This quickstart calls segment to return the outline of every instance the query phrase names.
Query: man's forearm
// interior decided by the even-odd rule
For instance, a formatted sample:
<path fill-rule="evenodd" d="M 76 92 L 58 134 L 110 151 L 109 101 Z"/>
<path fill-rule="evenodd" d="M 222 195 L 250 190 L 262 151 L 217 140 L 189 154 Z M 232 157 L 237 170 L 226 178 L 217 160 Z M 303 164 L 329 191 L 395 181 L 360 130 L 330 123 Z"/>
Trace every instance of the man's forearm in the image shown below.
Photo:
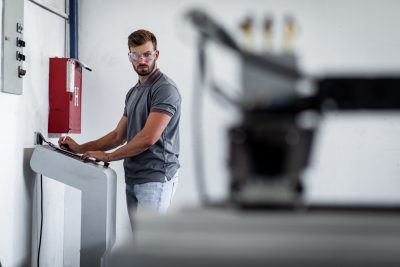
<path fill-rule="evenodd" d="M 122 139 L 118 137 L 116 132 L 113 131 L 102 137 L 96 140 L 85 143 L 81 145 L 80 146 L 80 152 L 83 153 L 87 151 L 92 151 L 96 150 L 105 151 L 115 148 L 121 145 L 125 140 Z"/>
<path fill-rule="evenodd" d="M 111 153 L 108 153 L 108 155 L 109 161 L 113 161 L 120 160 L 124 158 L 135 156 L 145 151 L 156 142 L 150 138 L 151 137 L 146 136 L 142 133 L 139 133 L 130 141 L 125 145 L 116 150 Z"/>

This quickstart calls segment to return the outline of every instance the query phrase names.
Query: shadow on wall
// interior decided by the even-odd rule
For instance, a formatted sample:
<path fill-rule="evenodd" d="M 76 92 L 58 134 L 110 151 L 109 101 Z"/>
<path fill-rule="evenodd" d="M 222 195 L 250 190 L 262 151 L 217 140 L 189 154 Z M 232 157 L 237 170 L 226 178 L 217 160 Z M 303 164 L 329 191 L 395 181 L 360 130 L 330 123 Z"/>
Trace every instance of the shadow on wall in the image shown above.
<path fill-rule="evenodd" d="M 32 240 L 32 216 L 34 197 L 33 199 L 36 177 L 36 173 L 31 169 L 30 164 L 31 157 L 33 153 L 34 148 L 24 148 L 23 157 L 23 172 L 25 189 L 26 201 L 28 201 L 26 208 L 22 217 L 25 218 L 25 226 L 24 233 L 27 233 L 24 238 L 25 238 L 24 243 L 25 249 L 24 249 L 27 253 L 20 266 L 30 266 L 31 262 Z"/>

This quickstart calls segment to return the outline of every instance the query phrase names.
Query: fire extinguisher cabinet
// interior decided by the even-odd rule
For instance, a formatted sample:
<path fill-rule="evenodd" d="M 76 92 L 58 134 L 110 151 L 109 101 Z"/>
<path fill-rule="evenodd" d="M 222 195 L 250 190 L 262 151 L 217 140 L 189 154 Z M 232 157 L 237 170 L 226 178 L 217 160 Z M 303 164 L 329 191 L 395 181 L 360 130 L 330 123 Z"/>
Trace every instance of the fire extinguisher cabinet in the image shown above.
<path fill-rule="evenodd" d="M 82 64 L 75 59 L 67 58 L 49 58 L 49 107 L 48 134 L 56 136 L 63 133 L 81 133 L 81 107 L 82 85 Z"/>

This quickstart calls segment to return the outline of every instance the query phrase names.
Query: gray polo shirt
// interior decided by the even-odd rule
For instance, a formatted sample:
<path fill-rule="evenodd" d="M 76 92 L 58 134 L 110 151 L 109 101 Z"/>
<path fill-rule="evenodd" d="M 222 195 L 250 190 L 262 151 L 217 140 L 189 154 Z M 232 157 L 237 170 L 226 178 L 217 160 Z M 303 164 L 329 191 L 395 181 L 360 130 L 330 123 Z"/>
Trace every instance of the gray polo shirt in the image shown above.
<path fill-rule="evenodd" d="M 127 133 L 127 141 L 129 142 L 137 133 L 143 129 L 150 112 L 162 112 L 172 117 L 171 120 L 162 134 L 159 140 L 147 150 L 138 155 L 124 159 L 125 178 L 126 184 L 139 184 L 149 182 L 161 182 L 165 181 L 165 176 L 169 181 L 180 167 L 179 160 L 179 124 L 181 109 L 181 97 L 176 85 L 170 78 L 157 69 L 143 84 L 137 83 L 134 87 L 130 89 L 126 96 L 124 114 L 128 118 Z"/>

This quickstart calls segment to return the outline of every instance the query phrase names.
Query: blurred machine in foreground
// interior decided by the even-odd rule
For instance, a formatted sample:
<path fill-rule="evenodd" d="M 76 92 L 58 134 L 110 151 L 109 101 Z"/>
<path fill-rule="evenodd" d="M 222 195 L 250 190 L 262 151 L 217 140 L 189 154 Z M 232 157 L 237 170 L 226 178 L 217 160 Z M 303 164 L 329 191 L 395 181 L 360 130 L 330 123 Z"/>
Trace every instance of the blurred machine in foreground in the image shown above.
<path fill-rule="evenodd" d="M 255 98 L 250 109 L 243 109 L 243 118 L 241 123 L 230 130 L 230 156 L 231 184 L 231 200 L 235 203 L 245 207 L 257 206 L 262 207 L 295 207 L 302 204 L 301 196 L 302 190 L 301 175 L 308 163 L 313 142 L 314 134 L 325 111 L 382 110 L 400 110 L 400 77 L 359 77 L 325 77 L 314 80 L 315 92 L 312 96 L 289 98 L 285 101 L 276 101 L 276 103 L 257 102 Z M 258 87 L 254 83 L 251 87 Z M 247 84 L 251 84 L 250 79 Z"/>
<path fill-rule="evenodd" d="M 248 48 L 242 49 L 227 32 L 205 13 L 195 10 L 186 15 L 199 33 L 199 54 L 200 76 L 204 79 L 206 56 L 206 44 L 211 41 L 235 52 L 241 58 L 242 74 L 242 94 L 235 99 L 229 98 L 222 88 L 212 87 L 214 91 L 230 101 L 239 108 L 242 115 L 241 123 L 229 130 L 230 154 L 229 166 L 231 175 L 230 186 L 230 201 L 242 207 L 294 208 L 303 206 L 301 176 L 309 161 L 314 135 L 325 111 L 380 110 L 400 110 L 400 75 L 358 76 L 341 76 L 307 77 L 298 68 L 295 55 L 287 51 L 291 45 L 295 27 L 293 18 L 287 19 L 285 31 L 285 50 L 279 54 L 249 52 Z M 247 40 L 250 36 L 251 21 L 247 20 L 241 26 L 245 33 Z M 246 40 L 246 44 L 252 43 Z"/>
<path fill-rule="evenodd" d="M 363 212 L 329 211 L 294 212 L 290 211 L 261 212 L 220 209 L 197 209 L 182 211 L 178 214 L 171 213 L 167 215 L 141 214 L 137 218 L 137 225 L 134 235 L 134 240 L 115 250 L 111 255 L 111 266 L 120 267 L 136 266 L 173 267 L 177 266 L 194 267 L 237 267 L 241 266 L 252 267 L 276 266 L 283 267 L 331 267 L 335 266 L 348 267 L 397 267 L 400 263 L 400 255 L 398 251 L 400 244 L 400 214 L 389 211 Z"/>

